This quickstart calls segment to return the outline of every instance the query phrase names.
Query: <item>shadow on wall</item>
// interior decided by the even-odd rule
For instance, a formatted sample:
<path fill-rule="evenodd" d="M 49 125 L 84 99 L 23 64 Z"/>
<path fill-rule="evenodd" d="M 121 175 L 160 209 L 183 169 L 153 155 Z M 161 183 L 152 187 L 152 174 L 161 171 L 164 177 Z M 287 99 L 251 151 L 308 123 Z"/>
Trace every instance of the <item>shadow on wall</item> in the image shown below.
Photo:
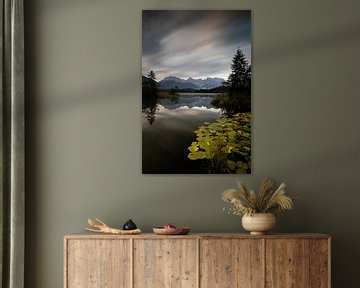
<path fill-rule="evenodd" d="M 319 152 L 315 155 L 310 155 L 300 163 L 295 163 L 279 168 L 287 171 L 284 180 L 294 186 L 300 181 L 298 188 L 292 190 L 291 195 L 301 195 L 302 189 L 306 189 L 305 197 L 299 199 L 294 211 L 279 219 L 282 231 L 305 232 L 318 231 L 331 234 L 333 238 L 333 268 L 334 287 L 344 287 L 342 282 L 345 275 L 349 275 L 349 280 L 344 280 L 348 283 L 355 278 L 358 272 L 355 264 L 360 254 L 360 234 L 357 230 L 357 219 L 358 202 L 351 199 L 358 199 L 358 190 L 352 190 L 346 186 L 347 181 L 354 183 L 357 175 L 360 153 L 359 149 L 360 143 L 352 142 L 350 147 L 340 147 L 341 153 L 328 154 Z M 36 84 L 40 75 L 36 75 L 37 52 L 37 36 L 34 30 L 34 24 L 36 16 L 36 7 L 40 5 L 30 1 L 25 1 L 25 8 L 27 12 L 25 21 L 26 55 L 26 187 L 26 225 L 26 268 L 26 282 L 28 287 L 40 287 L 39 283 L 42 272 L 39 268 L 36 248 L 37 238 L 41 229 L 38 225 L 47 219 L 39 219 L 47 215 L 38 215 L 37 205 L 42 202 L 37 193 L 37 151 L 36 110 L 39 104 L 37 97 L 38 93 Z M 141 74 L 139 66 L 139 73 L 122 78 L 118 82 L 100 83 L 94 83 L 93 87 L 83 87 L 83 91 L 74 91 L 66 95 L 57 95 L 48 100 L 45 104 L 46 113 L 54 113 L 88 104 L 94 105 L 122 97 L 138 96 L 139 104 L 141 100 L 140 88 Z M 266 63 L 275 62 L 286 57 L 294 57 L 298 55 L 320 51 L 327 47 L 337 47 L 360 42 L 360 25 L 355 25 L 334 33 L 322 34 L 303 39 L 280 46 L 256 49 L 255 62 L 259 65 Z M 160 198 L 165 203 L 171 203 L 165 212 L 171 212 L 180 203 L 191 203 L 193 192 L 189 191 L 182 194 L 178 193 L 173 195 L 165 188 L 159 187 L 156 199 L 148 193 L 135 192 L 129 206 L 135 206 L 139 200 L 145 203 L 150 207 L 156 206 Z M 97 2 L 99 0 L 57 1 L 59 0 L 41 1 L 51 9 L 70 9 Z M 214 213 L 208 217 L 209 207 L 202 204 L 201 210 L 197 210 L 197 217 L 205 217 L 210 222 L 223 212 Z M 339 175 L 337 171 L 344 168 L 351 173 L 347 175 L 343 172 L 342 179 L 330 178 L 329 175 Z M 191 212 L 181 218 L 183 222 L 191 221 Z M 152 219 L 147 219 L 139 225 L 150 226 Z M 323 191 L 322 183 L 326 183 L 327 187 L 332 187 L 332 191 Z M 325 194 L 322 200 L 315 196 L 320 191 Z M 153 218 L 160 218 L 160 211 L 155 211 Z M 179 182 L 184 175 L 176 176 L 171 175 L 172 179 L 176 177 Z M 236 231 L 240 226 L 232 228 L 227 224 L 226 229 L 232 229 Z M 312 183 L 315 173 L 318 183 Z M 124 91 L 132 91 L 128 95 L 124 95 Z M 228 184 L 232 185 L 233 180 L 229 179 Z M 203 195 L 208 195 L 207 191 L 202 191 Z M 140 115 L 141 105 L 137 114 Z M 148 177 L 149 182 L 154 180 Z M 327 203 L 332 203 L 330 208 Z M 115 219 L 116 215 L 109 218 Z"/>
<path fill-rule="evenodd" d="M 64 0 L 60 1 L 56 0 L 49 0 L 47 1 L 42 1 L 41 6 L 42 4 L 44 8 L 47 8 L 51 10 L 62 9 L 74 9 L 78 7 L 83 7 L 85 3 L 86 6 L 91 5 L 92 3 L 96 4 L 100 3 L 96 0 L 79 0 L 75 1 L 71 0 Z M 113 0 L 113 2 L 118 2 L 115 0 Z"/>
<path fill-rule="evenodd" d="M 140 81 L 138 75 L 129 75 L 127 79 L 122 78 L 115 82 L 104 83 L 91 87 L 87 87 L 81 91 L 76 93 L 69 93 L 65 95 L 56 95 L 51 97 L 51 99 L 46 100 L 43 105 L 46 113 L 57 112 L 63 111 L 65 109 L 71 109 L 76 108 L 85 104 L 90 104 L 95 105 L 101 103 L 103 103 L 117 99 L 122 99 L 132 96 L 130 95 L 135 93 L 130 91 L 134 91 L 133 87 L 141 87 Z M 141 92 L 140 88 L 137 88 L 139 96 L 139 102 L 141 97 Z M 141 111 L 139 105 L 139 113 Z"/>
<path fill-rule="evenodd" d="M 140 94 L 141 93 L 140 88 L 134 90 L 133 87 L 141 87 L 141 73 L 140 70 L 138 75 L 130 75 L 126 78 L 121 78 L 118 82 L 100 83 L 92 87 L 87 87 L 82 91 L 70 93 L 66 95 L 57 95 L 52 97 L 44 103 L 46 112 L 71 108 L 88 103 L 104 102 L 105 100 L 114 99 L 118 97 L 125 97 L 130 96 L 130 91 L 135 91 Z M 356 25 L 342 30 L 335 33 L 323 34 L 317 35 L 306 39 L 298 40 L 297 42 L 279 46 L 264 50 L 259 49 L 256 53 L 256 63 L 260 64 L 268 62 L 274 62 L 285 57 L 293 57 L 297 54 L 307 53 L 322 49 L 326 47 L 331 47 L 343 45 L 348 45 L 354 42 L 360 42 L 360 25 Z M 66 4 L 61 1 L 56 3 Z M 30 81 L 33 83 L 36 81 Z"/>
<path fill-rule="evenodd" d="M 322 33 L 311 37 L 297 40 L 287 44 L 264 49 L 260 49 L 256 51 L 256 63 L 262 63 L 278 61 L 279 59 L 283 59 L 285 57 L 293 57 L 299 54 L 309 53 L 329 47 L 334 47 L 339 46 L 348 45 L 352 43 L 360 42 L 360 25 L 354 25 L 335 32 L 330 32 L 326 34 Z M 255 67 L 256 70 L 256 64 Z"/>
<path fill-rule="evenodd" d="M 325 154 L 320 152 L 315 155 L 310 155 L 302 161 L 303 164 L 299 165 L 295 163 L 286 167 L 286 171 L 291 171 L 291 175 L 286 176 L 287 181 L 296 187 L 291 189 L 291 195 L 300 197 L 296 200 L 295 206 L 295 210 L 289 213 L 284 217 L 279 217 L 279 226 L 281 230 L 295 233 L 302 232 L 319 232 L 331 235 L 332 239 L 332 274 L 334 287 L 344 287 L 344 275 L 356 275 L 358 271 L 357 265 L 344 265 L 347 263 L 355 263 L 360 255 L 360 246 L 356 243 L 360 243 L 360 232 L 356 228 L 359 224 L 357 213 L 358 209 L 358 201 L 353 201 L 358 198 L 358 192 L 345 184 L 357 178 L 358 165 L 360 162 L 360 143 L 353 142 L 350 147 L 339 147 L 342 153 Z M 339 169 L 345 168 L 353 172 L 344 177 L 339 178 L 328 176 L 339 174 Z M 314 174 L 318 180 L 314 183 Z M 319 197 L 319 193 L 323 193 L 323 197 Z M 347 284 L 352 280 L 346 280 Z"/>

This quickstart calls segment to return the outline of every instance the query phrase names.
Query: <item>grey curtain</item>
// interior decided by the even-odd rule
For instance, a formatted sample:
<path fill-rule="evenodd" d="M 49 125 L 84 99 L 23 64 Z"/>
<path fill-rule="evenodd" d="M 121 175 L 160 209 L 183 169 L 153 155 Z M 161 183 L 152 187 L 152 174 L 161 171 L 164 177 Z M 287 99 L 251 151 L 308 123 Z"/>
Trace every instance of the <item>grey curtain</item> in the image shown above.
<path fill-rule="evenodd" d="M 0 274 L 1 287 L 6 288 L 20 288 L 24 287 L 24 242 L 25 218 L 24 159 L 24 51 L 23 12 L 23 0 L 1 0 L 1 17 L 0 26 L 2 31 L 1 36 L 0 47 L 2 55 L 0 59 L 1 67 L 0 89 L 1 89 L 0 111 L 1 115 L 1 129 L 0 134 L 1 146 L 0 163 L 1 167 L 0 196 L 0 239 L 1 243 L 0 250 L 1 261 Z"/>

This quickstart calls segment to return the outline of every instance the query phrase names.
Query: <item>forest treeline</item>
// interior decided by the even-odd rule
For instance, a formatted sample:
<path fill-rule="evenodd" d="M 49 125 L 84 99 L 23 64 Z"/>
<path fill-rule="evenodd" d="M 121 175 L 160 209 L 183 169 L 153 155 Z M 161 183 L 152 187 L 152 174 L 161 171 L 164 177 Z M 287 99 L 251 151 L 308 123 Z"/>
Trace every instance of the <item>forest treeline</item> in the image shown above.
<path fill-rule="evenodd" d="M 209 89 L 180 88 L 176 87 L 176 86 L 170 89 L 161 89 L 158 84 L 156 80 L 156 74 L 152 69 L 146 76 L 142 75 L 142 91 L 145 96 L 149 94 L 153 94 L 160 90 L 163 91 L 185 93 L 227 93 L 250 92 L 251 88 L 251 65 L 249 65 L 244 54 L 243 54 L 242 50 L 238 49 L 234 57 L 233 56 L 231 67 L 232 71 L 227 80 L 223 82 L 220 86 Z"/>

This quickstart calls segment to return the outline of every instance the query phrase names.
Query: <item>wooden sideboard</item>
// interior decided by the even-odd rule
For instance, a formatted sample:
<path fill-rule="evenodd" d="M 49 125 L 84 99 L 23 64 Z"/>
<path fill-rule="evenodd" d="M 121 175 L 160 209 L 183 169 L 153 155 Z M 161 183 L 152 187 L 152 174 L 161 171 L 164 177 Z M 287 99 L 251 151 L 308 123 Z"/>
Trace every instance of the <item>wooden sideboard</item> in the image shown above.
<path fill-rule="evenodd" d="M 330 237 L 322 234 L 274 234 L 262 236 L 252 236 L 245 234 L 203 234 L 180 236 L 160 236 L 153 234 L 144 234 L 133 236 L 121 236 L 90 234 L 67 235 L 64 239 L 64 288 L 172 288 L 176 287 L 187 288 L 291 288 L 327 288 L 331 287 Z"/>

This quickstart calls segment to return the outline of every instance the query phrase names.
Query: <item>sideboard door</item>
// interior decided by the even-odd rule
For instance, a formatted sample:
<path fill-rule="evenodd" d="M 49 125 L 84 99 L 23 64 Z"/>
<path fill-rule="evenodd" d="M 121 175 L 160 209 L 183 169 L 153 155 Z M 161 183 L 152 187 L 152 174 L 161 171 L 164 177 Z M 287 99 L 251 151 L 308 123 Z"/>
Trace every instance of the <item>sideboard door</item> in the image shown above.
<path fill-rule="evenodd" d="M 257 288 L 264 287 L 264 282 L 263 243 L 261 239 L 202 239 L 200 242 L 200 288 L 234 288 L 238 287 L 251 288 Z"/>
<path fill-rule="evenodd" d="M 331 280 L 330 277 L 331 266 L 330 239 L 311 239 L 310 242 L 310 288 L 326 288 L 330 287 Z"/>
<path fill-rule="evenodd" d="M 287 288 L 287 287 L 302 288 L 306 287 L 313 288 L 327 288 L 329 284 L 329 239 L 266 239 L 266 288 Z"/>
<path fill-rule="evenodd" d="M 122 240 L 118 239 L 114 240 L 100 239 L 101 240 L 89 239 L 67 239 L 67 246 L 66 254 L 67 262 L 65 282 L 65 287 L 70 288 L 127 288 L 131 287 L 131 249 L 130 240 Z"/>
<path fill-rule="evenodd" d="M 196 288 L 198 276 L 197 262 L 197 246 L 198 240 L 194 239 L 134 239 L 134 288 Z"/>
<path fill-rule="evenodd" d="M 266 239 L 266 288 L 285 288 L 289 287 L 296 288 L 300 288 L 309 287 L 309 258 L 309 240 L 303 239 Z"/>

